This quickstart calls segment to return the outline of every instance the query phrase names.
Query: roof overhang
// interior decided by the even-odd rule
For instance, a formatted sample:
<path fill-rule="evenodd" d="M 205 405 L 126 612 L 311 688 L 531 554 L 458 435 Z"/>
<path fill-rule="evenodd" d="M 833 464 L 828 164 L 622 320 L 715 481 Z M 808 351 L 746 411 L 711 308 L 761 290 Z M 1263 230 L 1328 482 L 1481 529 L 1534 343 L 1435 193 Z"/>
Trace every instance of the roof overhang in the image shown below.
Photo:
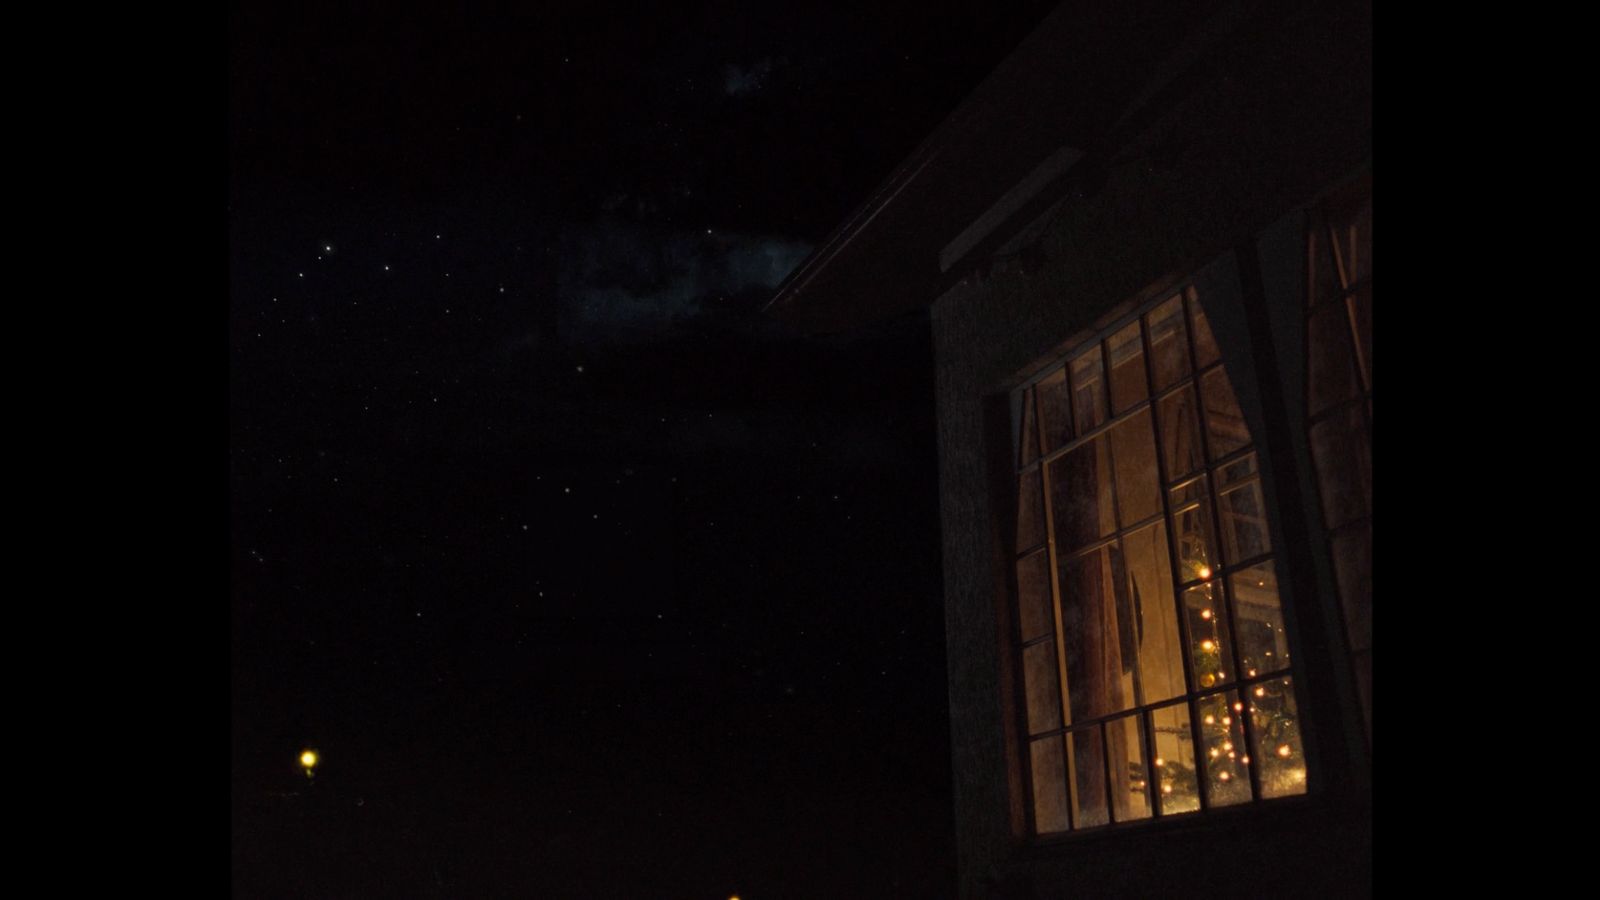
<path fill-rule="evenodd" d="M 894 172 L 850 217 L 781 284 L 765 311 L 811 333 L 835 333 L 926 306 L 1008 237 L 1078 185 L 1093 185 L 1120 135 L 1139 125 L 1179 81 L 1259 4 L 1228 0 L 1176 4 L 1154 0 L 1133 0 L 1113 5 L 1072 0 L 1062 3 Z"/>

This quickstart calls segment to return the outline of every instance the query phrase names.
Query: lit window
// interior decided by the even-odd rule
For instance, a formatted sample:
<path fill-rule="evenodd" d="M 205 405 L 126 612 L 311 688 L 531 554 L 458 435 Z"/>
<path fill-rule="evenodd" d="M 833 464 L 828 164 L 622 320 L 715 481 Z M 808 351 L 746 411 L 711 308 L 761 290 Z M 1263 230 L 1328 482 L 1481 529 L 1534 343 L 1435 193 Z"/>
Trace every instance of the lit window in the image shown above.
<path fill-rule="evenodd" d="M 1195 292 L 1187 288 L 1087 343 L 1018 391 L 1015 656 L 1020 667 L 1019 713 L 1034 834 L 1050 834 L 1221 807 L 1306 792 L 1306 773 L 1275 554 L 1254 443 Z"/>

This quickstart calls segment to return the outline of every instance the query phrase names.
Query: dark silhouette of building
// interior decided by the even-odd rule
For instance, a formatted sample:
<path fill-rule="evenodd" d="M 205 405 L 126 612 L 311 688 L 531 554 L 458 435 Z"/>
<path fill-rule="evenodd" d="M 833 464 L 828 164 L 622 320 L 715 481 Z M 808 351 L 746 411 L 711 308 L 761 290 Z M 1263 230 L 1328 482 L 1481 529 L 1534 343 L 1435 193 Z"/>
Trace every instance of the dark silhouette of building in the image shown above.
<path fill-rule="evenodd" d="M 781 287 L 768 311 L 807 330 L 829 334 L 929 306 L 936 351 L 945 599 L 961 897 L 1362 895 L 1369 891 L 1371 814 L 1371 15 L 1367 3 L 1131 2 L 1061 4 Z"/>

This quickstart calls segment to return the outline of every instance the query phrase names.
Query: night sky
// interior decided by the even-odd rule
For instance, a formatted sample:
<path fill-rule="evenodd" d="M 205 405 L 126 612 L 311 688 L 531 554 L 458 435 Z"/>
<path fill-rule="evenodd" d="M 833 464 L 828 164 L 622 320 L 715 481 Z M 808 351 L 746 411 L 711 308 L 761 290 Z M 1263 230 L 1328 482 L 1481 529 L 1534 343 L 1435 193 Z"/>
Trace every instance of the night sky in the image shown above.
<path fill-rule="evenodd" d="M 760 313 L 776 287 L 1027 33 L 1051 5 L 917 4 L 689 4 L 642 11 L 633 4 L 490 5 L 476 11 L 247 2 L 232 11 L 229 62 L 229 468 L 232 636 L 232 876 L 236 897 L 951 897 L 954 867 L 930 335 L 924 314 L 836 337 L 807 337 Z M 296 762 L 306 746 L 322 754 L 313 783 Z"/>

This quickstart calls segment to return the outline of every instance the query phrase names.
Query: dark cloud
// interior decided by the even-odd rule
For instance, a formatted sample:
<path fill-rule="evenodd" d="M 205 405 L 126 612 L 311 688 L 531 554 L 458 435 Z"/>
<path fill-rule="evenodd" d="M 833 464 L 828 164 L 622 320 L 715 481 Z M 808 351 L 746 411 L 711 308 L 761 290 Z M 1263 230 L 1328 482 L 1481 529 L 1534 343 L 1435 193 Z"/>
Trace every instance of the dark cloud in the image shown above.
<path fill-rule="evenodd" d="M 647 341 L 662 339 L 704 319 L 741 294 L 768 294 L 811 252 L 808 243 L 780 236 L 717 233 L 713 228 L 692 231 L 611 220 L 570 232 L 557 281 L 564 339 L 582 344 L 598 340 Z"/>
<path fill-rule="evenodd" d="M 765 58 L 745 68 L 731 64 L 724 66 L 724 91 L 727 96 L 734 97 L 750 96 L 759 92 L 765 85 L 767 79 L 773 73 L 776 64 L 771 58 Z"/>

